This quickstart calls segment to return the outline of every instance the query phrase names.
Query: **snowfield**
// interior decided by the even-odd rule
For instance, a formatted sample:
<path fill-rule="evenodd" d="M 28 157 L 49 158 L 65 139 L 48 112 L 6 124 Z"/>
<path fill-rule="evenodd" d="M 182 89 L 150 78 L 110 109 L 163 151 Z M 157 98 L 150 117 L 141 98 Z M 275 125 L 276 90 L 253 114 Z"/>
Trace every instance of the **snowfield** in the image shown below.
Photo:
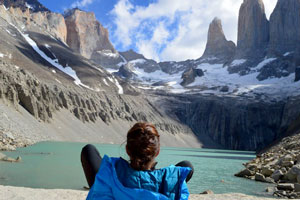
<path fill-rule="evenodd" d="M 184 87 L 179 84 L 183 81 L 182 76 L 183 70 L 175 74 L 171 75 L 159 70 L 149 73 L 145 72 L 143 68 L 138 68 L 136 64 L 142 64 L 146 61 L 143 59 L 139 59 L 128 62 L 129 67 L 135 75 L 134 79 L 140 81 L 141 85 L 137 86 L 141 89 L 167 90 L 173 93 L 185 93 L 187 92 L 191 93 L 210 94 L 218 95 L 239 96 L 241 95 L 253 98 L 258 95 L 263 99 L 274 100 L 280 100 L 289 96 L 300 95 L 300 84 L 294 81 L 294 73 L 286 77 L 276 78 L 271 78 L 261 81 L 256 78 L 259 74 L 259 71 L 266 65 L 276 60 L 278 58 L 266 58 L 255 67 L 252 68 L 248 75 L 241 76 L 238 74 L 229 74 L 227 67 L 223 67 L 223 64 L 212 64 L 206 63 L 198 64 L 196 68 L 203 70 L 204 76 L 200 77 L 196 77 L 194 82 Z M 238 60 L 234 60 L 230 66 L 235 66 L 243 64 L 248 60 L 242 59 Z M 153 86 L 154 83 L 162 83 L 158 86 Z M 221 90 L 226 86 L 227 90 Z"/>

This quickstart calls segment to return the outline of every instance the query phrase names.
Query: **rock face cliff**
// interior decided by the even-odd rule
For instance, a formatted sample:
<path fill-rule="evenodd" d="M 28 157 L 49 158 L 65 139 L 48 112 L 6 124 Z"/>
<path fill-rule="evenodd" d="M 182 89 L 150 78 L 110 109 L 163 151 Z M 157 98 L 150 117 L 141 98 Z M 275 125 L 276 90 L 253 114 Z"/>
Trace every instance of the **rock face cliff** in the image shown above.
<path fill-rule="evenodd" d="M 205 51 L 201 59 L 219 59 L 226 62 L 227 61 L 231 59 L 232 59 L 235 54 L 235 50 L 236 48 L 235 44 L 231 41 L 227 41 L 223 31 L 221 20 L 217 18 L 215 18 L 210 24 L 208 32 L 208 35 L 206 47 Z"/>
<path fill-rule="evenodd" d="M 299 112 L 294 109 L 300 109 L 300 105 L 297 99 L 291 99 L 287 102 L 265 103 L 258 101 L 248 101 L 245 99 L 236 99 L 229 97 L 207 97 L 192 95 L 180 96 L 187 102 L 172 108 L 181 121 L 191 127 L 195 134 L 204 134 L 208 136 L 219 144 L 224 148 L 231 149 L 256 150 L 261 149 L 275 140 L 286 131 L 290 124 L 299 116 Z"/>
<path fill-rule="evenodd" d="M 62 42 L 66 43 L 67 37 L 67 27 L 64 18 L 61 14 L 57 13 L 49 12 L 35 12 L 37 13 L 33 13 L 31 18 L 33 19 L 35 23 L 44 28 L 56 38 L 62 41 Z"/>
<path fill-rule="evenodd" d="M 269 38 L 269 23 L 266 17 L 265 12 L 264 5 L 262 0 L 245 0 L 241 6 L 239 11 L 238 30 L 237 52 L 236 57 L 238 58 L 261 57 L 261 53 L 265 51 L 268 44 Z"/>
<path fill-rule="evenodd" d="M 278 0 L 277 4 L 270 18 L 270 52 L 276 55 L 281 55 L 290 52 L 300 51 L 300 46 L 299 48 L 300 40 L 300 0 Z"/>
<path fill-rule="evenodd" d="M 109 40 L 108 30 L 103 27 L 96 19 L 95 14 L 90 12 L 84 12 L 78 9 L 73 9 L 65 13 L 65 20 L 67 28 L 67 45 L 75 51 L 79 53 L 83 56 L 89 59 L 93 57 L 96 57 L 98 52 L 105 50 L 111 52 L 106 52 L 112 54 L 116 52 L 116 51 L 112 45 Z"/>

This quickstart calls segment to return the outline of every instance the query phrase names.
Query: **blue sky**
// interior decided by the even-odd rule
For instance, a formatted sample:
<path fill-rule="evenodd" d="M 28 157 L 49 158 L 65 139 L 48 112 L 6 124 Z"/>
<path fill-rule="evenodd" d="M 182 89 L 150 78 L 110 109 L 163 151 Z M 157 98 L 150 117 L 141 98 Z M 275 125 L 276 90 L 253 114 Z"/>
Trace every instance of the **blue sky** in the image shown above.
<path fill-rule="evenodd" d="M 204 50 L 206 42 L 208 26 L 214 17 L 218 17 L 222 20 L 224 32 L 227 38 L 236 43 L 238 14 L 239 8 L 243 0 L 148 0 L 70 0 L 40 0 L 40 2 L 52 11 L 62 13 L 66 9 L 74 7 L 78 7 L 83 10 L 94 12 L 97 18 L 104 27 L 108 28 L 110 35 L 110 40 L 118 51 L 123 51 L 133 49 L 149 58 L 159 61 L 180 61 L 188 59 L 195 59 L 200 57 Z M 268 18 L 275 5 L 277 0 L 263 0 Z"/>

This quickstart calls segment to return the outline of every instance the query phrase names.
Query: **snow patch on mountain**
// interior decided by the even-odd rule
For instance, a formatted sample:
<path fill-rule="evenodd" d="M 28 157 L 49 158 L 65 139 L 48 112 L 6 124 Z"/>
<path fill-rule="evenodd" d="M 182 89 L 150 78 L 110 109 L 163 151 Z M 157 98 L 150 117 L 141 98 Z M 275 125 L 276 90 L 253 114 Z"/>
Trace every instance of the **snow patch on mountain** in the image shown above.
<path fill-rule="evenodd" d="M 254 68 L 251 70 L 259 70 L 267 64 L 272 62 L 278 58 L 267 58 L 269 59 L 265 59 L 261 62 Z"/>
<path fill-rule="evenodd" d="M 89 89 L 93 90 L 93 89 L 86 85 L 81 82 L 81 81 L 74 70 L 69 66 L 64 67 L 58 63 L 58 59 L 54 59 L 54 60 L 50 58 L 41 50 L 39 48 L 35 41 L 30 38 L 28 34 L 25 34 L 16 27 L 15 25 L 11 24 L 9 25 L 11 25 L 18 30 L 18 31 L 32 48 L 44 59 L 48 62 L 53 66 L 66 74 L 70 76 L 74 79 L 74 83 L 79 86 L 82 86 Z"/>
<path fill-rule="evenodd" d="M 291 54 L 293 52 L 287 52 L 282 56 L 286 56 L 285 57 Z"/>
<path fill-rule="evenodd" d="M 248 60 L 242 59 L 236 59 L 238 60 L 234 60 L 231 64 L 231 66 L 237 66 L 242 64 L 246 62 Z"/>
<path fill-rule="evenodd" d="M 2 5 L 7 12 L 9 9 L 10 8 L 6 8 L 6 7 L 3 3 Z"/>
<path fill-rule="evenodd" d="M 6 32 L 13 37 L 16 37 L 16 35 L 11 33 L 7 28 L 6 31 Z"/>
<path fill-rule="evenodd" d="M 109 86 L 109 85 L 104 77 L 103 81 L 105 85 Z"/>
<path fill-rule="evenodd" d="M 118 87 L 118 93 L 120 94 L 124 94 L 123 87 L 121 86 L 116 78 L 114 78 L 116 86 Z"/>
<path fill-rule="evenodd" d="M 26 2 L 25 1 L 25 6 L 29 9 L 34 10 L 34 7 Z"/>
<path fill-rule="evenodd" d="M 104 56 L 112 58 L 118 58 L 119 56 L 119 54 L 118 53 L 114 53 L 110 50 L 103 50 L 101 51 L 97 51 L 98 53 Z"/>
<path fill-rule="evenodd" d="M 205 86 L 209 88 L 216 88 L 226 86 L 229 88 L 228 93 L 236 95 L 246 94 L 244 95 L 261 94 L 265 94 L 270 95 L 275 98 L 281 98 L 285 93 L 286 97 L 295 94 L 299 94 L 300 84 L 294 82 L 294 73 L 286 77 L 278 78 L 271 78 L 261 81 L 256 78 L 259 74 L 258 70 L 267 64 L 277 59 L 275 58 L 269 58 L 264 60 L 255 67 L 255 71 L 246 75 L 242 76 L 238 74 L 229 74 L 226 67 L 225 69 L 222 64 L 211 64 L 205 63 L 201 64 L 196 68 L 204 70 L 204 77 L 196 77 L 195 81 L 187 87 L 200 86 Z M 225 92 L 219 90 L 213 89 L 215 94 L 221 94 Z M 200 93 L 211 93 L 211 91 L 207 90 L 200 91 Z"/>

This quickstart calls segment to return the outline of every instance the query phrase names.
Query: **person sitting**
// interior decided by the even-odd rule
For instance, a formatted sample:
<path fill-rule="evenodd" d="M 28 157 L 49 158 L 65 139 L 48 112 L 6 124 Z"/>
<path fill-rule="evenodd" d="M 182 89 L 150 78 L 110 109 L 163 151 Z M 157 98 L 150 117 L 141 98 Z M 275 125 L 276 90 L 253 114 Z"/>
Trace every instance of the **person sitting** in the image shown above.
<path fill-rule="evenodd" d="M 188 188 L 186 183 L 191 179 L 194 171 L 192 164 L 188 161 L 183 161 L 178 164 L 159 169 L 155 169 L 156 164 L 155 159 L 159 154 L 160 150 L 160 136 L 154 125 L 147 123 L 137 123 L 127 132 L 127 138 L 126 151 L 130 159 L 129 163 L 122 158 L 109 157 L 106 155 L 102 158 L 94 145 L 88 144 L 82 149 L 81 156 L 81 160 L 83 168 L 90 190 L 86 200 L 110 200 L 114 199 L 119 200 L 152 200 L 156 199 L 163 200 L 187 200 L 189 195 Z"/>

